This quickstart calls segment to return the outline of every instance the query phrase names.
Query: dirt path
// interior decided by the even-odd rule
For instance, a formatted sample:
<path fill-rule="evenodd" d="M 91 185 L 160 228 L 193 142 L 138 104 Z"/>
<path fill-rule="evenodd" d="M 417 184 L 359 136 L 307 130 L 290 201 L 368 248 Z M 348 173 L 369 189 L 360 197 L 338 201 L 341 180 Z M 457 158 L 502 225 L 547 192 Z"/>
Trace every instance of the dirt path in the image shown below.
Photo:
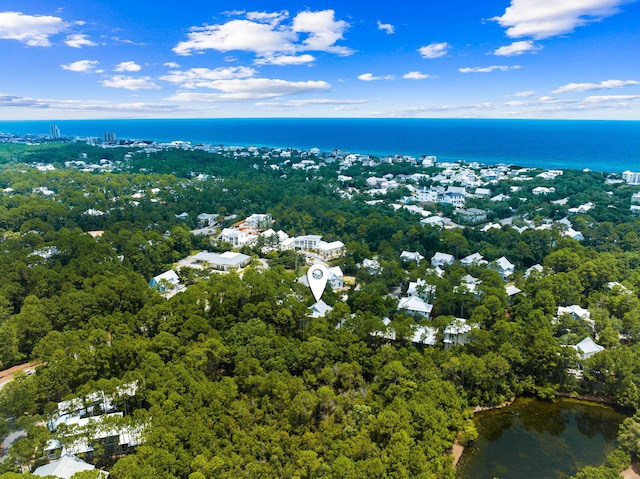
<path fill-rule="evenodd" d="M 632 464 L 632 465 L 621 473 L 622 477 L 626 479 L 640 479 L 640 475 L 638 472 L 640 469 L 640 465 L 636 464 Z"/>
<path fill-rule="evenodd" d="M 15 366 L 5 370 L 0 371 L 0 385 L 10 381 L 13 377 L 14 373 L 21 371 L 26 369 L 35 370 L 36 363 L 27 363 Z"/>

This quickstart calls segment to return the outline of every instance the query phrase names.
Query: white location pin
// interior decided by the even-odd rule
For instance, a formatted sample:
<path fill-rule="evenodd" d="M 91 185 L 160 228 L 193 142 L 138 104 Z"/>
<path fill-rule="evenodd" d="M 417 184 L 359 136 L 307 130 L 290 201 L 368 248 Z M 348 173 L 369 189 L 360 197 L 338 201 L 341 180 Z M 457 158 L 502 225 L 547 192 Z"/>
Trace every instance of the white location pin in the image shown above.
<path fill-rule="evenodd" d="M 320 264 L 313 264 L 307 272 L 307 279 L 311 290 L 317 302 L 320 300 L 324 291 L 328 278 L 328 271 L 326 267 Z"/>

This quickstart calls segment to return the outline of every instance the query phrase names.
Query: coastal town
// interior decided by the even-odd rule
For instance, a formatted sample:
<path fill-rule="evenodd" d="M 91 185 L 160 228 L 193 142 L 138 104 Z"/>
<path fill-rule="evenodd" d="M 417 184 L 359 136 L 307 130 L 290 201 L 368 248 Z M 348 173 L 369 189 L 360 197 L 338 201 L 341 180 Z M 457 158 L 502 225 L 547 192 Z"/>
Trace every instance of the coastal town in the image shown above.
<path fill-rule="evenodd" d="M 27 148 L 74 148 L 52 160 L 38 151 L 26 160 L 14 152 L 4 159 L 0 186 L 6 212 L 1 215 L 4 243 L 15 242 L 25 268 L 35 271 L 74 264 L 76 251 L 105 250 L 98 264 L 113 262 L 145 281 L 147 290 L 135 293 L 154 307 L 126 310 L 127 315 L 148 314 L 131 332 L 146 338 L 162 337 L 165 342 L 151 347 L 166 362 L 179 350 L 170 343 L 184 340 L 183 322 L 201 321 L 200 331 L 232 331 L 236 321 L 255 321 L 302 342 L 346 333 L 379 355 L 387 348 L 446 359 L 443 380 L 465 391 L 464 401 L 470 408 L 500 404 L 521 393 L 545 397 L 563 391 L 614 396 L 628 408 L 640 401 L 636 388 L 612 373 L 606 373 L 597 358 L 623 351 L 639 340 L 640 318 L 634 319 L 640 285 L 628 259 L 607 271 L 605 263 L 607 248 L 612 245 L 631 255 L 640 241 L 640 234 L 625 226 L 610 244 L 600 227 L 611 218 L 633 225 L 640 208 L 640 174 L 630 171 L 605 173 L 440 160 L 435 155 L 378 157 L 359 153 L 297 149 L 120 140 L 112 133 L 93 139 L 62 139 L 49 136 L 0 135 L 0 143 Z M 108 393 L 96 387 L 55 387 L 59 393 L 47 400 L 58 408 L 47 414 L 46 439 L 34 457 L 16 456 L 10 443 L 2 445 L 15 468 L 39 476 L 69 477 L 85 469 L 105 477 L 117 459 L 114 478 L 132 477 L 123 473 L 154 427 L 147 382 L 115 380 Z M 19 358 L 38 360 L 12 382 L 17 388 L 50 375 L 56 359 L 37 341 L 53 341 L 55 320 L 64 325 L 71 306 L 56 306 L 60 319 L 45 319 L 41 330 L 17 322 L 28 313 L 29 301 L 6 292 L 7 301 L 21 304 L 3 321 L 2 338 L 14 337 L 1 358 L 2 366 L 15 366 Z M 508 338 L 515 320 L 522 313 L 547 332 L 544 354 L 561 358 L 551 366 L 546 361 L 517 359 L 496 337 Z M 25 201 L 48 205 L 47 222 L 36 221 L 38 214 L 14 219 L 10 213 Z M 311 298 L 309 268 L 320 265 L 328 277 L 319 298 Z M 223 354 L 206 368 L 207 377 L 229 377 L 230 356 Z M 86 297 L 84 311 L 74 312 L 79 327 L 105 314 Z M 464 417 L 450 436 L 465 444 L 474 441 L 473 426 Z M 306 380 L 321 391 L 328 364 L 326 357 Z M 342 209 L 308 208 L 323 194 Z M 251 197 L 263 189 L 262 178 L 281 189 L 273 195 L 265 188 L 265 201 Z M 55 236 L 55 221 L 67 235 L 84 235 L 94 243 Z M 471 361 L 472 355 L 485 361 L 474 372 L 458 361 Z M 187 303 L 194 309 L 175 326 L 169 326 Z M 103 334 L 109 349 L 117 327 L 105 325 Z M 195 333 L 190 341 L 206 341 L 204 333 Z M 24 431 L 13 442 L 30 438 Z"/>

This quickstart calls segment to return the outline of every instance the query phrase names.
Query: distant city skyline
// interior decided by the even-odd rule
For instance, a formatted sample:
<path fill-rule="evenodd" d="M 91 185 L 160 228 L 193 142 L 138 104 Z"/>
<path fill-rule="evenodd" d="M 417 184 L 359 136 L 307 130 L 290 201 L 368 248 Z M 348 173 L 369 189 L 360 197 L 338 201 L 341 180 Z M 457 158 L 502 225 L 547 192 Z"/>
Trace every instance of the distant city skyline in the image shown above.
<path fill-rule="evenodd" d="M 313 0 L 305 3 L 252 1 L 228 3 L 195 0 L 182 6 L 174 2 L 63 0 L 3 1 L 0 7 L 0 120 L 146 118 L 354 117 L 371 118 L 471 118 L 640 119 L 640 2 L 633 0 L 490 0 L 486 1 L 365 3 L 352 0 L 334 2 Z"/>

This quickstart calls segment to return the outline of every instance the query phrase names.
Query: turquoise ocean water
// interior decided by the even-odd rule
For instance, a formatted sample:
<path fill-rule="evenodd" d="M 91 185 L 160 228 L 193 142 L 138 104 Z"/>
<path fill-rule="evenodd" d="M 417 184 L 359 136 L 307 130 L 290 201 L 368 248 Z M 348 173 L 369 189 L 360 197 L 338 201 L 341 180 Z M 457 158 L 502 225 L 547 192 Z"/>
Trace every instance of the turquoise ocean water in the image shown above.
<path fill-rule="evenodd" d="M 539 168 L 578 169 L 588 168 L 595 171 L 620 172 L 626 170 L 640 170 L 640 121 L 536 120 L 428 119 L 137 119 L 130 120 L 0 121 L 0 132 L 19 134 L 48 134 L 50 124 L 58 124 L 62 135 L 76 137 L 102 137 L 105 132 L 115 132 L 118 138 L 163 141 L 181 140 L 197 143 L 308 149 L 315 147 L 323 151 L 338 149 L 348 152 L 376 155 L 435 155 L 441 160 L 476 161 L 487 164 L 505 163 Z"/>

